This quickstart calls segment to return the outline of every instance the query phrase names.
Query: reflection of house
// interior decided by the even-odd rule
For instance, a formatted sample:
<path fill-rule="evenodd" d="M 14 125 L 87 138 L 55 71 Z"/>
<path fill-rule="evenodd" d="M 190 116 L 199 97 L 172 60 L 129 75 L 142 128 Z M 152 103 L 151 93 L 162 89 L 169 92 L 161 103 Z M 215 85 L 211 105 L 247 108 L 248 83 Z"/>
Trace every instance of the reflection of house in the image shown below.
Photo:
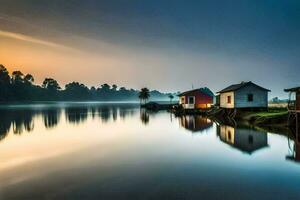
<path fill-rule="evenodd" d="M 186 109 L 203 109 L 210 108 L 213 103 L 214 94 L 207 88 L 201 88 L 193 90 L 184 92 L 178 95 L 179 97 L 180 102 L 179 103 Z"/>
<path fill-rule="evenodd" d="M 295 148 L 291 151 L 293 151 L 291 155 L 286 156 L 286 159 L 289 160 L 296 162 L 300 162 L 300 143 L 295 143 L 293 148 Z"/>
<path fill-rule="evenodd" d="M 298 132 L 298 130 L 294 130 L 293 128 L 289 129 L 291 130 L 291 135 L 293 139 L 293 143 L 295 144 L 291 145 L 290 144 L 289 142 L 290 152 L 290 154 L 286 156 L 286 159 L 289 160 L 296 162 L 299 162 L 300 164 L 300 136 Z M 290 138 L 287 139 L 290 140 Z"/>
<path fill-rule="evenodd" d="M 238 149 L 249 154 L 250 154 L 257 150 L 268 146 L 267 138 L 267 134 L 257 131 L 249 129 L 242 129 L 230 127 L 231 126 L 220 125 L 217 130 L 217 135 L 220 137 L 221 141 L 225 142 L 233 147 Z"/>
<path fill-rule="evenodd" d="M 181 116 L 179 119 L 180 125 L 186 129 L 191 131 L 192 132 L 204 131 L 206 129 L 212 126 L 213 124 L 213 122 L 209 119 L 205 117 L 198 115 L 184 115 L 186 116 Z"/>
<path fill-rule="evenodd" d="M 268 92 L 271 90 L 266 89 L 251 82 L 243 82 L 241 83 L 232 85 L 218 92 L 220 94 L 218 98 L 218 104 L 219 104 L 221 108 L 267 108 L 268 104 Z"/>

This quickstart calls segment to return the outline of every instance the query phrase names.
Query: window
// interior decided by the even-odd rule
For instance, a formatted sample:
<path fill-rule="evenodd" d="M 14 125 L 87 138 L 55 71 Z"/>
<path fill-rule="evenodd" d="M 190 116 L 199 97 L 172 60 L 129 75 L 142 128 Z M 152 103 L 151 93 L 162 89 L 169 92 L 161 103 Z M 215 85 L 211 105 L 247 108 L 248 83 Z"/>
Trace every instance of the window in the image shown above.
<path fill-rule="evenodd" d="M 227 96 L 227 103 L 230 104 L 231 104 L 231 96 Z"/>
<path fill-rule="evenodd" d="M 248 102 L 252 102 L 253 100 L 253 94 L 248 94 L 247 98 L 248 100 Z"/>
<path fill-rule="evenodd" d="M 231 140 L 231 131 L 228 131 L 228 140 Z"/>
<path fill-rule="evenodd" d="M 191 95 L 188 99 L 188 103 L 190 104 L 194 104 L 194 97 L 192 96 Z"/>
<path fill-rule="evenodd" d="M 249 134 L 248 139 L 249 144 L 253 144 L 254 140 L 253 136 L 251 134 L 250 136 Z"/>
<path fill-rule="evenodd" d="M 181 104 L 185 104 L 185 97 L 181 97 Z"/>

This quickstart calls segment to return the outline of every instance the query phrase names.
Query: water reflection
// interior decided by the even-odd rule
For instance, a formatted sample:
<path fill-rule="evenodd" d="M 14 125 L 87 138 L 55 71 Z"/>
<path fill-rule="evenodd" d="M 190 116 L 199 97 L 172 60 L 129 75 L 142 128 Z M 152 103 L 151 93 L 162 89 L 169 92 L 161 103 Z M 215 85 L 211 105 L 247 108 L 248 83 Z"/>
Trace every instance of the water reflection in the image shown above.
<path fill-rule="evenodd" d="M 53 109 L 47 109 L 42 112 L 44 124 L 47 129 L 53 128 L 53 127 L 57 126 L 60 120 L 61 112 L 61 110 L 56 108 L 51 108 Z"/>
<path fill-rule="evenodd" d="M 267 133 L 251 129 L 239 128 L 235 128 L 230 126 L 224 125 L 219 125 L 217 128 L 217 135 L 220 139 L 223 142 L 241 151 L 246 153 L 251 154 L 256 151 L 263 148 L 268 147 L 268 137 Z"/>
<path fill-rule="evenodd" d="M 143 124 L 146 125 L 149 123 L 150 117 L 150 116 L 147 110 L 145 109 L 140 109 L 140 119 Z"/>
<path fill-rule="evenodd" d="M 286 159 L 292 161 L 300 163 L 300 127 L 294 127 L 290 129 L 290 134 L 288 138 L 288 142 L 289 152 L 287 156 L 286 155 Z"/>
<path fill-rule="evenodd" d="M 31 132 L 34 128 L 34 122 L 36 117 L 41 117 L 45 128 L 50 129 L 55 127 L 60 123 L 62 116 L 65 116 L 66 123 L 75 124 L 85 123 L 88 119 L 100 119 L 102 123 L 114 122 L 120 119 L 121 120 L 137 115 L 141 123 L 148 125 L 151 117 L 153 117 L 156 113 L 150 113 L 143 109 L 139 109 L 139 105 L 129 104 L 67 104 L 63 106 L 19 108 L 8 109 L 0 108 L 0 141 L 7 137 L 8 133 L 11 129 L 14 134 L 21 134 L 24 132 Z M 250 154 L 262 148 L 268 147 L 268 134 L 260 131 L 246 128 L 241 128 L 225 125 L 217 125 L 216 129 L 216 133 L 220 141 L 229 145 L 240 151 Z M 201 133 L 213 127 L 214 122 L 206 117 L 198 115 L 190 115 L 177 117 L 180 126 L 193 133 Z M 290 142 L 292 146 L 289 153 L 285 158 L 289 160 L 300 161 L 300 141 L 299 137 L 294 136 L 294 141 Z M 170 117 L 170 121 L 172 124 L 172 114 Z"/>
<path fill-rule="evenodd" d="M 87 120 L 88 116 L 88 108 L 86 107 L 69 107 L 65 109 L 66 118 L 67 122 L 77 124 L 81 123 Z"/>
<path fill-rule="evenodd" d="M 22 110 L 17 110 L 13 111 L 9 110 L 1 110 L 0 119 L 0 131 L 1 139 L 3 139 L 7 133 L 11 128 L 12 126 L 13 133 L 17 134 L 21 134 L 25 131 L 29 132 L 33 130 L 34 126 L 33 117 L 36 113 L 35 111 L 29 111 L 21 109 Z"/>
<path fill-rule="evenodd" d="M 27 108 L 0 109 L 0 170 L 0 199 L 52 199 L 54 190 L 56 199 L 115 199 L 202 199 L 220 199 L 220 195 L 227 199 L 283 199 L 298 199 L 299 195 L 300 175 L 300 165 L 285 160 L 299 161 L 299 137 L 290 136 L 288 149 L 286 137 L 257 130 L 248 129 L 240 124 L 236 127 L 218 123 L 202 116 L 185 116 L 172 118 L 171 114 L 164 112 L 154 113 L 140 109 L 139 105 L 95 104 L 88 105 L 68 104 L 60 106 L 50 106 Z M 195 136 L 186 132 L 195 133 L 206 133 Z M 24 132 L 21 137 L 13 135 Z M 27 131 L 33 131 L 29 134 L 23 134 Z M 271 148 L 266 148 L 269 144 Z"/>
<path fill-rule="evenodd" d="M 123 120 L 129 116 L 133 116 L 135 114 L 139 111 L 138 106 L 139 105 L 131 104 L 73 104 L 61 104 L 48 106 L 40 105 L 5 107 L 2 106 L 0 109 L 0 140 L 2 140 L 6 137 L 10 130 L 12 130 L 14 134 L 21 134 L 24 132 L 31 132 L 34 128 L 34 118 L 42 117 L 43 123 L 46 129 L 50 129 L 56 127 L 60 122 L 62 115 L 64 114 L 66 121 L 71 124 L 78 124 L 83 123 L 90 118 L 94 119 L 96 118 L 101 119 L 101 122 L 106 123 L 112 119 L 114 121 L 121 119 Z M 144 113 L 140 120 L 144 123 L 149 123 L 149 118 L 145 117 L 149 114 Z"/>
<path fill-rule="evenodd" d="M 188 115 L 184 116 L 180 116 L 179 118 L 179 122 L 181 126 L 190 131 L 193 133 L 197 132 L 201 132 L 200 133 L 209 128 L 212 127 L 213 123 L 209 118 L 203 116 L 197 115 Z"/>

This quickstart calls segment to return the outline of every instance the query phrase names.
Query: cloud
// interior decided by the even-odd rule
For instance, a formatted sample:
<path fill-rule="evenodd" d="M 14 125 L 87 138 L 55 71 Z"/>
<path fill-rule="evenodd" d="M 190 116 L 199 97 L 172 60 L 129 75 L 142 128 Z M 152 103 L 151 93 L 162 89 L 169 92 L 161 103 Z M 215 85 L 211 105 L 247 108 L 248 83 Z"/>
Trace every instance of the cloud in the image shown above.
<path fill-rule="evenodd" d="M 0 36 L 13 39 L 19 40 L 27 42 L 33 43 L 50 47 L 57 48 L 70 49 L 71 51 L 71 48 L 66 46 L 51 42 L 44 40 L 39 39 L 26 35 L 18 33 L 11 32 L 5 31 L 0 30 Z"/>

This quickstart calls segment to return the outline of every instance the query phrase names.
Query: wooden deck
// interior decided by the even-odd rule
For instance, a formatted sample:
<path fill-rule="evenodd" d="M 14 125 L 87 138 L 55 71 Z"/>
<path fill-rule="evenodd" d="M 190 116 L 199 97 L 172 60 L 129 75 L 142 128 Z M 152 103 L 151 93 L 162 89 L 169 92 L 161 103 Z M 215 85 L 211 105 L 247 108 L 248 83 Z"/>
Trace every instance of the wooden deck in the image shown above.
<path fill-rule="evenodd" d="M 288 109 L 288 112 L 295 113 L 300 113 L 300 110 L 290 109 Z"/>

